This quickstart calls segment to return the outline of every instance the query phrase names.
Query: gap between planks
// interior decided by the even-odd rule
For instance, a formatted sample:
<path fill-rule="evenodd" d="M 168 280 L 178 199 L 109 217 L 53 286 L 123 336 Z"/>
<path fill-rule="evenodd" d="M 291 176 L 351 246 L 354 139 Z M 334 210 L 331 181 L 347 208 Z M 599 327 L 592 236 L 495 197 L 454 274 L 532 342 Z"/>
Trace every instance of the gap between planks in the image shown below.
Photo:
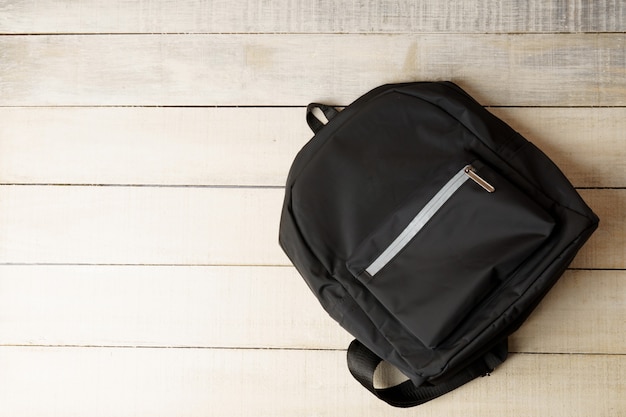
<path fill-rule="evenodd" d="M 292 351 L 305 352 L 346 352 L 346 348 L 304 348 L 272 347 L 236 347 L 238 346 L 222 347 L 192 346 L 178 346 L 140 345 L 136 346 L 116 345 L 101 345 L 45 344 L 0 344 L 0 348 L 15 348 L 70 349 L 126 349 L 139 350 L 143 349 L 150 350 L 156 349 L 171 350 L 190 350 L 229 351 L 272 351 L 279 352 L 283 351 L 288 352 Z M 626 353 L 608 353 L 586 352 L 533 352 L 513 351 L 509 350 L 509 354 L 522 355 L 547 356 L 599 356 L 603 357 L 620 356 L 626 356 Z"/>

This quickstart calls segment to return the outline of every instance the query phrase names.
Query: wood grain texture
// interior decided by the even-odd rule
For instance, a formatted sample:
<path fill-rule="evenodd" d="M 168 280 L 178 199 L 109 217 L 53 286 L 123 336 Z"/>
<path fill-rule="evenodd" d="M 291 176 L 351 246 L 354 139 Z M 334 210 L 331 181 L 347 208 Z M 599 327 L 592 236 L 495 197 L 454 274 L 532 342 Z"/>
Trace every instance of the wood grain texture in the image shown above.
<path fill-rule="evenodd" d="M 230 348 L 345 349 L 353 338 L 326 314 L 293 267 L 179 267 L 129 266 L 16 266 L 0 265 L 0 345 L 21 345 Z M 561 353 L 626 354 L 626 271 L 583 271 L 567 271 L 522 328 L 510 338 L 509 348 L 512 352 Z"/>
<path fill-rule="evenodd" d="M 162 264 L 243 265 L 288 265 L 289 261 L 278 245 L 278 225 L 283 196 L 283 189 L 132 187 L 0 186 L 0 263 Z M 623 214 L 626 206 L 626 189 L 582 190 L 583 197 L 602 220 L 599 228 L 573 262 L 575 268 L 624 268 L 626 260 L 624 244 L 626 224 Z"/>
<path fill-rule="evenodd" d="M 304 120 L 304 108 L 38 108 L 20 107 L 16 108 L 0 108 L 0 182 L 6 184 L 109 184 L 282 186 L 296 153 L 312 135 Z M 547 153 L 577 187 L 626 187 L 626 108 L 490 108 L 492 112 L 510 124 Z"/>
<path fill-rule="evenodd" d="M 260 3 L 253 0 L 228 1 L 224 0 L 164 1 L 143 1 L 113 0 L 105 2 L 94 0 L 71 1 L 33 0 L 2 0 L 0 4 L 0 33 L 267 33 L 288 32 L 292 33 L 421 32 L 503 33 L 510 32 L 622 32 L 626 30 L 626 6 L 620 0 L 597 0 L 593 1 L 557 0 L 546 1 L 536 0 L 521 2 L 513 0 L 467 0 L 462 2 L 429 0 L 417 2 L 409 0 L 365 0 L 361 1 L 341 0 L 278 0 Z"/>
<path fill-rule="evenodd" d="M 170 349 L 48 348 L 2 347 L 0 351 L 0 389 L 1 416 L 39 417 L 94 416 L 171 417 L 196 415 L 225 417 L 236 416 L 316 415 L 333 417 L 338 415 L 374 417 L 415 415 L 416 409 L 395 409 L 379 401 L 352 379 L 345 366 L 345 351 L 309 351 Z M 421 406 L 418 411 L 420 416 L 499 417 L 504 416 L 619 417 L 626 408 L 626 358 L 622 356 L 587 355 L 532 355 L 514 354 L 489 377 L 481 378 L 443 397 Z"/>
<path fill-rule="evenodd" d="M 588 108 L 490 108 L 489 110 L 509 124 L 548 155 L 564 173 L 575 187 L 615 187 L 622 188 L 626 186 L 626 108 L 604 108 L 600 109 Z"/>
<path fill-rule="evenodd" d="M 626 275 L 626 271 L 593 271 L 571 270 L 566 272 L 562 278 L 548 294 L 522 327 L 510 337 L 509 349 L 514 352 L 604 353 L 626 354 L 623 341 L 626 337 Z"/>
<path fill-rule="evenodd" d="M 289 167 L 297 152 L 312 135 L 305 121 L 305 108 L 46 108 L 0 108 L 0 181 L 6 183 L 113 184 L 198 185 L 245 185 L 284 186 Z"/>
<path fill-rule="evenodd" d="M 0 106 L 93 105 L 304 105 L 311 101 L 347 104 L 372 88 L 384 83 L 447 79 L 457 82 L 484 105 L 533 106 L 626 106 L 626 34 L 514 35 L 421 35 L 137 35 L 115 36 L 16 36 L 0 37 L 2 56 L 0 63 Z"/>
<path fill-rule="evenodd" d="M 624 215 L 626 208 L 626 189 L 612 190 L 580 190 L 581 196 L 600 218 L 600 224 L 598 228 L 571 264 L 572 268 L 626 269 L 626 245 L 622 244 L 626 241 L 626 219 Z"/>
<path fill-rule="evenodd" d="M 317 416 L 439 416 L 622 417 L 626 412 L 626 222 L 626 2 L 619 0 L 466 0 L 309 0 L 184 0 L 100 1 L 0 0 L 0 417 Z M 600 226 L 568 271 L 509 342 L 513 354 L 490 378 L 482 378 L 416 410 L 395 410 L 376 400 L 348 375 L 343 349 L 352 338 L 327 316 L 276 244 L 285 175 L 296 152 L 311 135 L 303 119 L 303 106 L 314 100 L 342 106 L 382 83 L 446 79 L 456 82 L 545 151 L 566 173 L 601 219 Z M 376 379 L 382 384 L 398 376 L 391 371 Z"/>
<path fill-rule="evenodd" d="M 289 264 L 278 245 L 278 227 L 283 189 L 161 188 L 113 187 L 51 187 L 47 186 L 19 187 L 5 186 L 0 191 L 0 262 L 17 263 L 160 264 L 245 264 Z"/>
<path fill-rule="evenodd" d="M 0 345 L 38 344 L 43 345 L 118 346 L 253 348 L 295 348 L 326 349 L 345 348 L 351 339 L 323 310 L 293 267 L 212 267 L 90 266 L 0 266 Z"/>

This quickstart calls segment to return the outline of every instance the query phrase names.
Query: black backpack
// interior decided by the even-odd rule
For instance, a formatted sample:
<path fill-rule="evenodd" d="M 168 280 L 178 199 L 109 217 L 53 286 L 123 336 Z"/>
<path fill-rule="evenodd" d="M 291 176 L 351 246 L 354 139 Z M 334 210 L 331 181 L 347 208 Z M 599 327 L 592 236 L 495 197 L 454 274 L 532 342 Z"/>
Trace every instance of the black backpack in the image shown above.
<path fill-rule="evenodd" d="M 287 180 L 280 227 L 280 245 L 328 313 L 357 339 L 348 348 L 348 367 L 356 379 L 373 393 L 393 406 L 408 407 L 424 403 L 490 372 L 507 358 L 507 336 L 514 333 L 551 288 L 598 225 L 598 219 L 554 163 L 536 147 L 480 105 L 458 86 L 447 81 L 384 85 L 369 92 L 341 111 L 332 107 L 313 103 L 307 109 L 307 120 L 315 135 L 296 156 Z M 374 388 L 373 372 L 382 360 L 388 361 L 410 379 L 404 383 L 385 389 Z M 330 121 L 325 125 L 312 113 L 317 106 Z"/>

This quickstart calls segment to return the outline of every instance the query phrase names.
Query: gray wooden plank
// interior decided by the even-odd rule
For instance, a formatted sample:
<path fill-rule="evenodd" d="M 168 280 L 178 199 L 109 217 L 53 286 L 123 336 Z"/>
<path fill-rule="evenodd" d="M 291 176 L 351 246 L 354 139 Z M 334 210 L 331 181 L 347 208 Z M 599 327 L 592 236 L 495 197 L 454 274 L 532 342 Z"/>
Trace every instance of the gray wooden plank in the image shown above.
<path fill-rule="evenodd" d="M 418 2 L 407 0 L 336 0 L 278 0 L 260 3 L 253 0 L 229 1 L 214 1 L 192 0 L 183 2 L 171 0 L 154 0 L 137 2 L 122 0 L 99 1 L 95 0 L 69 1 L 37 0 L 2 0 L 0 4 L 0 33 L 284 33 L 441 32 L 467 33 L 548 32 L 622 32 L 626 30 L 626 6 L 622 0 L 579 1 L 575 0 L 532 0 L 523 2 L 512 0 L 467 0 L 462 2 L 451 0 L 425 0 Z"/>
<path fill-rule="evenodd" d="M 448 79 L 458 83 L 485 105 L 530 106 L 626 106 L 626 34 L 516 35 L 404 35 L 179 35 L 75 36 L 16 36 L 0 37 L 3 59 L 0 63 L 0 106 L 122 105 L 304 105 L 313 100 L 345 105 L 372 88 L 384 83 Z"/>

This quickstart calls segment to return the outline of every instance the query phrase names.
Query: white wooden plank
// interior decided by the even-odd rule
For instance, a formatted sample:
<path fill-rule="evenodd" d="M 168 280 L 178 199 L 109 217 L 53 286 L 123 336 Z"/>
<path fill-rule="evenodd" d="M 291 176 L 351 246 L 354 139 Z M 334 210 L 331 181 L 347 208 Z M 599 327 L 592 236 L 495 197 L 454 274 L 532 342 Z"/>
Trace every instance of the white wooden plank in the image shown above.
<path fill-rule="evenodd" d="M 282 267 L 186 267 L 74 266 L 6 266 L 0 266 L 0 345 L 38 345 L 180 347 L 344 349 L 353 338 L 326 314 L 294 268 Z M 522 328 L 511 337 L 509 347 L 512 352 L 622 354 L 626 353 L 623 341 L 626 336 L 626 271 L 567 271 L 563 277 Z"/>
<path fill-rule="evenodd" d="M 600 218 L 600 225 L 570 265 L 574 268 L 626 269 L 626 246 L 622 243 L 626 241 L 626 219 L 624 215 L 626 208 L 626 190 L 622 189 L 616 190 L 589 189 L 591 190 L 580 190 L 581 196 Z"/>
<path fill-rule="evenodd" d="M 287 264 L 288 260 L 278 246 L 278 227 L 283 189 L 219 189 L 107 187 L 8 187 L 0 189 L 0 262 L 19 263 L 46 262 L 137 264 Z"/>
<path fill-rule="evenodd" d="M 287 172 L 296 153 L 312 135 L 305 122 L 303 108 L 38 108 L 20 107 L 16 108 L 0 108 L 0 182 L 4 183 L 217 185 L 284 185 Z M 577 187 L 626 187 L 626 108 L 617 108 L 493 108 L 489 109 L 509 123 L 548 154 Z"/>
<path fill-rule="evenodd" d="M 284 185 L 289 167 L 296 153 L 312 135 L 305 121 L 304 108 L 47 108 L 0 108 L 0 181 L 7 183 L 108 184 L 223 185 Z"/>
<path fill-rule="evenodd" d="M 559 167 L 576 187 L 625 187 L 626 181 L 626 108 L 605 108 L 601 109 L 585 108 L 490 108 L 489 110 L 502 119 L 545 152 Z"/>
<path fill-rule="evenodd" d="M 283 195 L 283 189 L 233 188 L 33 186 L 0 186 L 0 263 L 54 263 L 129 264 L 288 265 L 289 261 L 278 245 L 278 227 Z M 600 227 L 572 264 L 578 268 L 624 268 L 626 257 L 624 244 L 626 224 L 623 214 L 626 203 L 626 190 L 604 190 L 582 190 L 581 194 L 602 219 Z"/>
<path fill-rule="evenodd" d="M 336 416 L 382 416 L 413 415 L 433 416 L 452 415 L 495 417 L 514 415 L 567 417 L 618 416 L 626 409 L 625 385 L 626 375 L 626 360 L 625 356 L 583 355 L 513 355 L 489 377 L 479 379 L 416 409 L 395 409 L 381 402 L 353 380 L 346 368 L 344 351 L 304 351 L 165 349 L 47 348 L 2 347 L 0 351 L 0 401 L 3 405 L 0 415 L 13 417 L 100 416 L 168 416 L 293 416 L 297 415 Z"/>
<path fill-rule="evenodd" d="M 345 105 L 372 88 L 385 83 L 419 80 L 449 79 L 460 84 L 485 105 L 532 106 L 622 106 L 626 104 L 626 91 L 624 34 L 520 35 L 305 35 L 137 35 L 115 36 L 0 36 L 1 63 L 0 106 L 85 105 L 301 105 L 316 100 Z"/>
<path fill-rule="evenodd" d="M 626 353 L 626 349 L 622 348 L 626 335 L 626 271 L 594 271 L 568 270 L 525 323 L 509 340 L 509 349 L 514 352 L 602 353 Z"/>
<path fill-rule="evenodd" d="M 249 33 L 304 32 L 344 33 L 365 32 L 468 32 L 483 33 L 492 32 L 625 32 L 626 8 L 623 2 L 616 0 L 577 1 L 573 0 L 562 1 L 468 0 L 462 2 L 430 0 L 415 2 L 408 0 L 329 1 L 277 0 L 260 4 L 252 0 L 228 1 L 186 1 L 160 0 L 142 1 L 112 0 L 105 2 L 93 0 L 72 1 L 32 0 L 5 0 L 0 3 L 0 33 L 213 33 L 245 32 Z"/>
<path fill-rule="evenodd" d="M 270 348 L 345 348 L 351 339 L 324 311 L 293 267 L 212 267 L 10 266 L 0 266 L 0 345 L 36 344 L 40 345 L 209 347 Z"/>

